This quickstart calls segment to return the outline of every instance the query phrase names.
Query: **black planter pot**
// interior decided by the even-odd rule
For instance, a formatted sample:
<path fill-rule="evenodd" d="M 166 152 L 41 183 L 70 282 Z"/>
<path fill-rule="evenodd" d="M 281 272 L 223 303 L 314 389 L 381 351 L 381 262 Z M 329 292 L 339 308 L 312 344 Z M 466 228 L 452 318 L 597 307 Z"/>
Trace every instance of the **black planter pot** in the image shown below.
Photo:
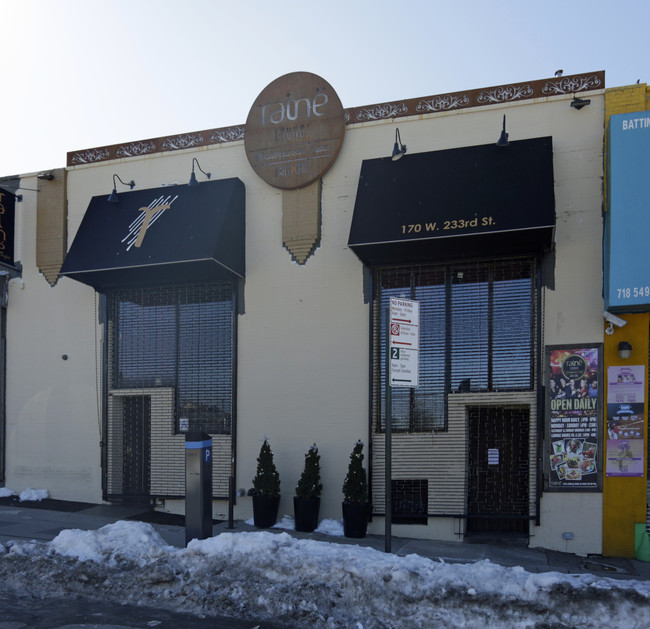
<path fill-rule="evenodd" d="M 253 501 L 254 525 L 259 528 L 270 528 L 276 523 L 279 508 L 280 496 L 254 495 L 252 497 Z"/>
<path fill-rule="evenodd" d="M 320 498 L 302 498 L 295 495 L 294 502 L 295 530 L 303 532 L 312 532 L 318 527 L 318 521 L 320 502 Z"/>
<path fill-rule="evenodd" d="M 369 507 L 368 503 L 342 503 L 343 520 L 345 537 L 354 538 L 365 538 L 367 529 Z"/>

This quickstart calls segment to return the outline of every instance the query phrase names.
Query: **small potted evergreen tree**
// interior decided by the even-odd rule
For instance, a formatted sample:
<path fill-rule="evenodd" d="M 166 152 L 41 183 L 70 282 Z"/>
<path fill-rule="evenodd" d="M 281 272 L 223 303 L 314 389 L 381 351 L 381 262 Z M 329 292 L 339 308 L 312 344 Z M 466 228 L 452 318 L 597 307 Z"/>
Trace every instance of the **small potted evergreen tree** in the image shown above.
<path fill-rule="evenodd" d="M 348 472 L 343 485 L 343 500 L 342 509 L 343 513 L 344 535 L 351 538 L 362 538 L 366 536 L 369 510 L 367 478 L 366 471 L 363 466 L 363 441 L 357 441 L 351 454 Z"/>
<path fill-rule="evenodd" d="M 254 525 L 259 528 L 268 528 L 273 526 L 277 520 L 280 498 L 280 481 L 279 474 L 274 463 L 273 456 L 268 439 L 265 436 L 257 462 L 257 471 L 253 481 L 253 503 Z"/>
<path fill-rule="evenodd" d="M 296 487 L 294 500 L 295 531 L 312 532 L 317 528 L 322 486 L 320 482 L 320 456 L 315 442 L 305 456 L 304 468 Z"/>

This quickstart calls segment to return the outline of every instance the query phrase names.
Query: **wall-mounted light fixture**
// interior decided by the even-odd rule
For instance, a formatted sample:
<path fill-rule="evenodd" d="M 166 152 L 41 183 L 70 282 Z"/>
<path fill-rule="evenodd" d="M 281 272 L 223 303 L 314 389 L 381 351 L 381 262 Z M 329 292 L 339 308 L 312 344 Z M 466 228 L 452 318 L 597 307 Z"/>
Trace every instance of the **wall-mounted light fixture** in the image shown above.
<path fill-rule="evenodd" d="M 132 180 L 128 183 L 124 182 L 117 174 L 113 174 L 113 189 L 107 200 L 112 203 L 119 203 L 120 201 L 116 189 L 116 177 L 122 185 L 128 185 L 132 189 L 137 184 Z"/>
<path fill-rule="evenodd" d="M 17 203 L 22 202 L 23 200 L 23 195 L 16 192 L 20 189 L 32 192 L 38 192 L 39 189 L 26 188 L 26 187 L 14 183 L 10 180 L 5 180 L 0 183 L 1 187 L 7 190 L 13 194 Z"/>
<path fill-rule="evenodd" d="M 503 127 L 499 138 L 497 142 L 496 141 L 496 146 L 501 147 L 506 147 L 510 145 L 508 139 L 509 135 L 506 131 L 506 116 L 504 113 L 503 118 Z"/>
<path fill-rule="evenodd" d="M 630 359 L 632 351 L 632 347 L 630 343 L 626 341 L 620 341 L 618 347 L 618 352 L 619 358 L 624 359 Z"/>
<path fill-rule="evenodd" d="M 398 127 L 395 134 L 395 141 L 393 151 L 391 157 L 392 161 L 396 161 L 400 159 L 407 152 L 407 148 L 401 141 L 401 137 Z"/>
<path fill-rule="evenodd" d="M 37 177 L 40 180 L 46 180 L 50 181 L 54 179 L 54 174 L 50 171 L 45 171 L 38 174 Z"/>
<path fill-rule="evenodd" d="M 570 104 L 571 107 L 577 109 L 575 110 L 579 110 L 586 106 L 590 104 L 591 101 L 588 99 L 581 99 L 575 96 L 574 97 Z"/>
<path fill-rule="evenodd" d="M 211 173 L 203 171 L 197 159 L 198 158 L 193 158 L 192 163 L 192 170 L 190 179 L 188 183 L 189 186 L 198 185 L 198 180 L 196 179 L 194 167 L 195 162 L 201 172 L 209 179 L 211 178 Z"/>

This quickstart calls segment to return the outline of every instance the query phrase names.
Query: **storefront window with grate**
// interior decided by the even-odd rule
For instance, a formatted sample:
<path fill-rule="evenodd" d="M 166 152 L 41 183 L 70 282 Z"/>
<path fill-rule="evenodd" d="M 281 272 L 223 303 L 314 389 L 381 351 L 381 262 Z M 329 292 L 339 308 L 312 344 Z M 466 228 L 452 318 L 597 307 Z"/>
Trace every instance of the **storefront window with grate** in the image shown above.
<path fill-rule="evenodd" d="M 420 301 L 419 387 L 415 388 L 394 387 L 391 392 L 392 402 L 393 430 L 400 432 L 425 432 L 446 430 L 447 401 L 450 394 L 532 390 L 533 384 L 534 331 L 535 319 L 535 265 L 532 259 L 508 259 L 425 266 L 381 268 L 375 272 L 374 324 L 373 335 L 373 404 L 376 430 L 384 431 L 386 388 L 386 318 L 390 297 Z"/>
<path fill-rule="evenodd" d="M 109 390 L 172 388 L 175 399 L 175 431 L 201 431 L 213 434 L 231 434 L 232 424 L 234 308 L 233 287 L 231 281 L 198 285 L 125 289 L 107 294 L 109 344 Z"/>

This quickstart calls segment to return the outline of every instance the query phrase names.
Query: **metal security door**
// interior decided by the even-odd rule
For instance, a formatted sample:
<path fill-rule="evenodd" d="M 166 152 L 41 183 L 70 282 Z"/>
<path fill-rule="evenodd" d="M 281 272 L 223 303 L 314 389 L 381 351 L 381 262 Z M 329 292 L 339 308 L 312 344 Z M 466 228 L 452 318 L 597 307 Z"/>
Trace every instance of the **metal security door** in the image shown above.
<path fill-rule="evenodd" d="M 469 412 L 468 517 L 467 522 L 467 533 L 516 534 L 528 534 L 529 520 L 529 410 L 520 408 L 484 407 L 470 407 Z"/>
<path fill-rule="evenodd" d="M 6 308 L 0 306 L 0 482 L 5 482 L 6 435 L 6 408 L 5 404 L 6 400 Z"/>
<path fill-rule="evenodd" d="M 151 413 L 151 396 L 128 396 L 123 399 L 123 494 L 125 502 L 139 502 L 148 503 L 150 490 L 150 435 Z"/>

